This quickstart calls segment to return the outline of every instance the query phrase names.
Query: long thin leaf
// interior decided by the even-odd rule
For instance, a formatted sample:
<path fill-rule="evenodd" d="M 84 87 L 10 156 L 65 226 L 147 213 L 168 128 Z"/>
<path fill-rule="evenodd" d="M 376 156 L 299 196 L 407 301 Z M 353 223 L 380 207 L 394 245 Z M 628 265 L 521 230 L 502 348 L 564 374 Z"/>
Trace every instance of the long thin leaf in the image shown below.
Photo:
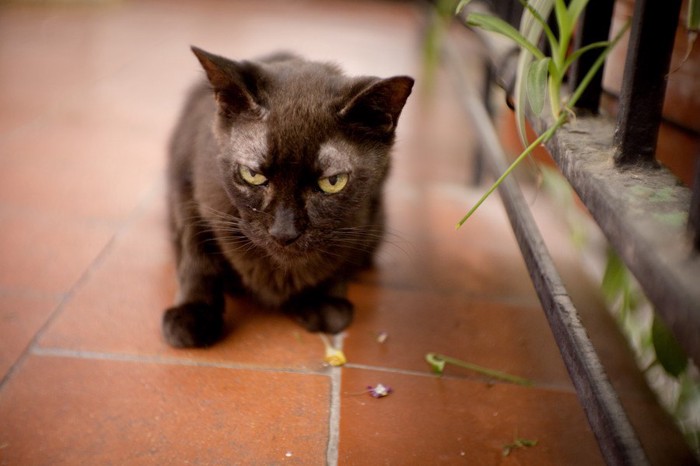
<path fill-rule="evenodd" d="M 474 27 L 478 27 L 485 30 L 501 34 L 509 38 L 517 43 L 521 47 L 539 59 L 544 58 L 543 53 L 534 45 L 525 38 L 520 32 L 504 21 L 499 18 L 486 14 L 474 12 L 467 17 L 467 24 Z"/>
<path fill-rule="evenodd" d="M 686 21 L 686 25 L 689 31 L 696 32 L 700 30 L 700 1 L 696 0 L 690 0 L 688 6 L 687 16 Z"/>
<path fill-rule="evenodd" d="M 587 52 L 595 49 L 608 47 L 612 43 L 608 41 L 600 41 L 593 43 L 589 44 L 581 48 L 570 54 L 564 64 L 564 70 L 568 69 L 571 65 L 575 61 L 582 55 Z"/>
<path fill-rule="evenodd" d="M 517 167 L 527 157 L 541 144 L 548 142 L 554 134 L 558 128 L 562 126 L 566 120 L 567 116 L 566 112 L 562 112 L 559 117 L 552 126 L 534 140 L 511 164 L 506 170 L 493 184 L 472 207 L 462 219 L 457 223 L 456 228 L 460 228 L 483 203 Z"/>
<path fill-rule="evenodd" d="M 568 9 L 568 15 L 571 22 L 573 25 L 577 22 L 580 15 L 583 11 L 587 5 L 589 0 L 571 0 Z"/>
<path fill-rule="evenodd" d="M 686 51 L 685 55 L 678 66 L 678 68 L 686 63 L 692 53 L 698 34 L 700 31 L 700 0 L 689 0 L 686 16 L 686 26 L 688 30 Z"/>
<path fill-rule="evenodd" d="M 514 91 L 516 127 L 523 146 L 528 146 L 528 142 L 526 133 L 525 112 L 527 103 L 526 76 L 529 65 L 533 58 L 532 54 L 522 50 L 518 59 L 516 74 L 516 83 Z M 538 43 L 543 31 L 543 27 L 531 11 L 536 11 L 541 18 L 548 18 L 553 7 L 554 0 L 533 0 L 530 2 L 532 9 L 528 8 L 521 18 L 520 30 L 523 36 L 531 43 Z"/>
<path fill-rule="evenodd" d="M 473 1 L 474 0 L 460 0 L 455 9 L 455 14 L 459 14 L 467 5 Z"/>
<path fill-rule="evenodd" d="M 532 43 L 538 43 L 543 29 L 542 22 L 537 18 L 545 19 L 544 23 L 546 23 L 554 4 L 554 0 L 528 0 L 528 14 L 522 14 L 521 21 L 519 28 L 520 32 Z M 537 14 L 533 14 L 534 10 Z"/>
<path fill-rule="evenodd" d="M 540 14 L 530 3 L 528 0 L 519 0 L 522 6 L 529 11 L 529 12 L 540 26 L 545 34 L 548 40 L 550 48 L 553 54 L 559 50 L 559 42 L 552 30 L 549 26 L 547 22 Z"/>
<path fill-rule="evenodd" d="M 554 4 L 554 8 L 558 26 L 559 30 L 560 39 L 561 39 L 561 34 L 571 30 L 572 26 L 571 20 L 570 20 L 566 4 L 564 0 L 555 0 Z"/>
<path fill-rule="evenodd" d="M 543 109 L 546 95 L 548 71 L 551 60 L 548 56 L 542 59 L 532 62 L 529 67 L 527 79 L 527 94 L 529 103 L 534 115 L 539 116 Z"/>
<path fill-rule="evenodd" d="M 599 56 L 583 78 L 574 92 L 567 102 L 565 107 L 572 109 L 598 71 L 603 65 L 607 56 L 628 30 L 631 24 L 631 19 L 626 22 L 626 23 L 620 30 L 615 37 L 606 48 Z"/>

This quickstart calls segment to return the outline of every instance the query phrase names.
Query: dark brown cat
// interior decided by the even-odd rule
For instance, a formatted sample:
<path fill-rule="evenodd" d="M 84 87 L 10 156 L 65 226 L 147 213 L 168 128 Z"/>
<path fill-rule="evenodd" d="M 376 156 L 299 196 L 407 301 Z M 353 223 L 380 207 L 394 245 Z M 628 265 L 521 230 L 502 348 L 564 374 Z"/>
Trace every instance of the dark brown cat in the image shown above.
<path fill-rule="evenodd" d="M 169 212 L 180 287 L 177 305 L 165 311 L 162 328 L 167 342 L 176 347 L 210 346 L 223 335 L 224 293 L 230 290 L 246 291 L 265 305 L 276 307 L 296 317 L 309 331 L 340 332 L 352 321 L 353 306 L 345 297 L 345 282 L 353 271 L 368 265 L 383 233 L 382 187 L 389 168 L 389 156 L 397 121 L 414 82 L 411 78 L 346 77 L 333 65 L 307 61 L 289 54 L 279 54 L 257 61 L 233 61 L 192 47 L 209 80 L 193 89 L 171 141 L 168 180 Z"/>

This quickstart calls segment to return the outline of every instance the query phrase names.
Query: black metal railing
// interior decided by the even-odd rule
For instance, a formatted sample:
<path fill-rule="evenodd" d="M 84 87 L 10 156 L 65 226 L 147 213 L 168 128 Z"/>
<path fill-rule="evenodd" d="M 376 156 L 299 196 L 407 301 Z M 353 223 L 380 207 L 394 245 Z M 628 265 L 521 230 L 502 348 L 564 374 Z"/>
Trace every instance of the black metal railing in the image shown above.
<path fill-rule="evenodd" d="M 675 33 L 678 23 L 681 0 L 636 0 L 616 121 L 599 115 L 602 87 L 602 70 L 592 81 L 578 103 L 579 113 L 575 124 L 563 127 L 547 145 L 549 152 L 612 246 L 636 278 L 656 311 L 669 327 L 690 358 L 700 364 L 700 168 L 697 169 L 693 191 L 681 185 L 675 176 L 655 160 L 656 148 Z M 580 400 L 607 464 L 649 464 L 646 456 L 581 324 L 576 310 L 563 286 L 516 182 L 507 178 L 499 190 L 531 277 Z M 480 92 L 475 90 L 464 72 L 460 55 L 448 40 L 445 44 L 445 56 L 465 108 L 471 115 L 481 142 L 475 168 L 477 175 L 484 164 L 497 177 L 506 169 L 506 159 L 490 118 L 490 83 L 499 82 L 499 71 L 504 69 L 501 58 L 509 53 L 489 53 L 486 65 L 486 84 Z M 591 0 L 580 23 L 575 47 L 609 39 L 614 0 Z M 519 19 L 511 6 L 519 2 L 494 0 L 490 2 L 491 10 L 516 26 Z M 575 87 L 590 69 L 594 57 L 584 54 L 571 71 L 568 81 Z M 531 125 L 540 133 L 551 122 L 538 118 L 530 118 Z"/>

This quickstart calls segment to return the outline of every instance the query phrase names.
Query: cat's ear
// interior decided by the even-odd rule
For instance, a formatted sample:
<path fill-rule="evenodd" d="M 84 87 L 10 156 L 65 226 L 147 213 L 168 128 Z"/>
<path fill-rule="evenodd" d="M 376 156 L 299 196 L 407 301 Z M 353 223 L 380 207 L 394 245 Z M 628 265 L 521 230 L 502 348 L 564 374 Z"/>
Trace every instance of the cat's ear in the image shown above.
<path fill-rule="evenodd" d="M 353 130 L 358 130 L 378 137 L 393 135 L 399 117 L 408 97 L 411 93 L 414 82 L 412 78 L 405 76 L 400 76 L 379 80 L 373 80 L 370 84 L 363 87 L 349 99 L 339 112 L 340 119 Z"/>
<path fill-rule="evenodd" d="M 233 117 L 238 115 L 255 116 L 261 115 L 263 109 L 255 97 L 258 92 L 257 85 L 260 72 L 255 65 L 248 62 L 237 62 L 205 51 L 192 45 L 192 50 L 202 66 L 213 89 L 216 100 L 223 115 Z"/>

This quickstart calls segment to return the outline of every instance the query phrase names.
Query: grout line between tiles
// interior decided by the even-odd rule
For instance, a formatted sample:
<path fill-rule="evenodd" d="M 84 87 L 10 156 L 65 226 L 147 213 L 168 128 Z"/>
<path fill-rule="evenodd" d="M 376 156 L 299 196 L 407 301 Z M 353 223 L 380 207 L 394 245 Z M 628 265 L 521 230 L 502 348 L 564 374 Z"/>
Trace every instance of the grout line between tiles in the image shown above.
<path fill-rule="evenodd" d="M 138 355 L 77 350 L 58 348 L 48 348 L 36 346 L 30 350 L 29 354 L 37 356 L 63 358 L 69 358 L 89 360 L 123 362 L 173 365 L 240 370 L 316 375 L 328 375 L 328 371 L 324 369 L 318 370 L 266 366 L 228 362 L 197 360 L 186 357 L 175 357 L 152 355 Z"/>
<path fill-rule="evenodd" d="M 25 298 L 45 300 L 51 300 L 59 303 L 66 297 L 66 293 L 58 293 L 34 290 L 35 289 L 20 287 L 14 287 L 0 286 L 0 295 L 7 296 L 13 296 Z"/>
<path fill-rule="evenodd" d="M 121 237 L 126 229 L 141 217 L 149 204 L 161 190 L 163 183 L 162 177 L 159 177 L 138 203 L 135 208 L 115 230 L 108 242 L 85 269 L 76 281 L 62 297 L 41 327 L 37 331 L 21 355 L 18 357 L 0 380 L 0 389 L 1 391 L 34 348 L 41 337 L 61 313 L 65 306 L 72 298 L 76 292 L 88 279 L 99 265 L 102 264 L 109 252 L 113 249 L 117 239 Z"/>
<path fill-rule="evenodd" d="M 326 457 L 326 464 L 329 466 L 334 466 L 338 464 L 339 454 L 341 395 L 342 367 L 336 367 L 330 366 L 330 372 L 331 386 L 329 416 L 329 428 L 328 443 Z M 333 346 L 338 349 L 343 350 L 344 333 L 336 335 L 333 339 Z"/>
<path fill-rule="evenodd" d="M 541 309 L 541 304 L 535 294 L 533 289 L 532 294 L 524 294 L 520 293 L 510 294 L 491 292 L 481 292 L 473 290 L 467 290 L 456 288 L 433 286 L 423 284 L 401 283 L 383 283 L 378 280 L 364 279 L 360 278 L 350 282 L 353 286 L 378 287 L 384 289 L 398 292 L 415 293 L 432 293 L 443 297 L 460 296 L 469 301 L 485 302 L 489 302 L 512 306 L 518 308 L 533 309 Z"/>
<path fill-rule="evenodd" d="M 338 464 L 339 454 L 340 426 L 341 392 L 342 368 L 333 366 L 330 370 L 331 388 L 329 423 L 329 434 L 326 458 L 326 462 L 328 466 L 334 466 Z"/>
<path fill-rule="evenodd" d="M 404 375 L 416 376 L 429 377 L 439 377 L 434 374 L 428 372 L 424 372 L 413 370 L 394 368 L 370 365 L 354 363 L 349 363 L 343 366 L 352 369 L 357 369 L 373 371 L 378 372 L 384 372 L 397 374 Z M 443 375 L 442 378 L 449 379 L 458 377 L 452 377 Z"/>
<path fill-rule="evenodd" d="M 540 389 L 558 392 L 576 394 L 573 386 L 565 386 L 560 384 L 541 382 L 535 382 L 530 386 L 522 386 L 511 383 L 491 380 L 485 377 L 471 376 L 437 375 L 430 372 L 384 367 L 353 363 L 347 363 L 344 367 L 351 369 L 356 369 L 411 376 L 424 377 L 448 380 L 460 380 L 491 385 L 507 385 L 518 386 L 524 389 Z"/>

